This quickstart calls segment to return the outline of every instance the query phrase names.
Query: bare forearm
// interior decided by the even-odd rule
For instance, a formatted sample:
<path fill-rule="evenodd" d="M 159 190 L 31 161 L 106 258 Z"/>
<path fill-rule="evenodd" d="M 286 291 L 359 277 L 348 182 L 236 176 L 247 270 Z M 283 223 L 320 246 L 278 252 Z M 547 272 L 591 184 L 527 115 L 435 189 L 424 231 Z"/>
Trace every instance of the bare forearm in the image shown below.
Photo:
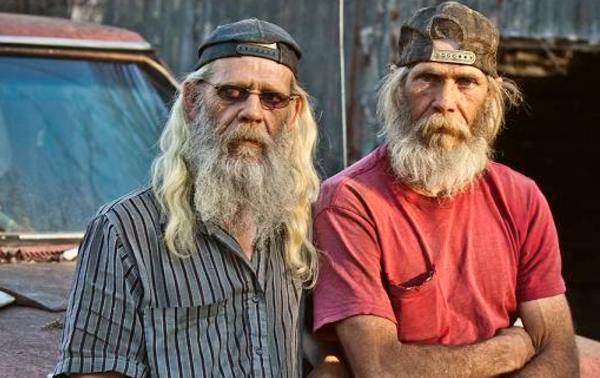
<path fill-rule="evenodd" d="M 383 355 L 384 359 L 379 365 L 382 373 L 397 377 L 490 377 L 516 370 L 519 364 L 515 362 L 515 354 L 514 347 L 509 339 L 504 339 L 497 337 L 479 343 L 461 346 L 420 345 L 410 344 L 403 344 Z M 357 376 L 369 376 L 371 372 L 367 374 L 357 374 Z"/>

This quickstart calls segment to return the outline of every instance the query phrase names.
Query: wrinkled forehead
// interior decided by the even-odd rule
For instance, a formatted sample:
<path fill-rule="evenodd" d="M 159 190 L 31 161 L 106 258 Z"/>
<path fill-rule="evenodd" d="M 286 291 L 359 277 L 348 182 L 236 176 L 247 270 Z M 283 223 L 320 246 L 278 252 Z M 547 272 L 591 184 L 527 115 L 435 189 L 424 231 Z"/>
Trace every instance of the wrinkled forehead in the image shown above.
<path fill-rule="evenodd" d="M 409 68 L 408 76 L 413 76 L 426 73 L 433 74 L 440 76 L 450 77 L 467 76 L 479 79 L 484 79 L 488 76 L 476 67 L 448 63 L 428 62 L 420 62 Z"/>
<path fill-rule="evenodd" d="M 257 57 L 244 56 L 219 59 L 213 62 L 212 69 L 212 80 L 220 84 L 235 84 L 250 88 L 261 89 L 274 89 L 282 91 L 286 91 L 290 88 L 294 74 L 288 67 L 277 63 L 273 61 Z"/>

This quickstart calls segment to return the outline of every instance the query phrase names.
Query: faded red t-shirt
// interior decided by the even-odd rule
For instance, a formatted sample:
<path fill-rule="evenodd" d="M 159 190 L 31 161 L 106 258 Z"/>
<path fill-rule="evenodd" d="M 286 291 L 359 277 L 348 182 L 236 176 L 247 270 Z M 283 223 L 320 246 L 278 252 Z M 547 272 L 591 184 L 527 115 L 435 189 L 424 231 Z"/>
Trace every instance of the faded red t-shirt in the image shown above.
<path fill-rule="evenodd" d="M 381 146 L 358 163 L 326 181 L 315 209 L 314 233 L 316 245 L 324 254 L 317 284 L 313 294 L 315 330 L 322 335 L 332 336 L 331 323 L 359 314 L 376 315 L 390 320 L 397 324 L 400 341 L 451 344 L 463 344 L 494 336 L 497 330 L 511 325 L 516 320 L 518 303 L 564 293 L 565 287 L 561 274 L 561 263 L 556 231 L 547 202 L 533 181 L 501 164 L 490 162 L 485 173 L 468 189 L 449 200 L 442 201 L 422 196 L 396 181 L 391 172 L 385 147 Z"/>

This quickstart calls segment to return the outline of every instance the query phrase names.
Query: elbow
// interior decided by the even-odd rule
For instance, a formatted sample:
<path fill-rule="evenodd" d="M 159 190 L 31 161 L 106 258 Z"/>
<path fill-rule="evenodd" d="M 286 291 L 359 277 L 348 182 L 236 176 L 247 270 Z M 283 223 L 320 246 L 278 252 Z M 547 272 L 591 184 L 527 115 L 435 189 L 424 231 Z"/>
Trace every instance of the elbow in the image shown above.
<path fill-rule="evenodd" d="M 540 351 L 536 353 L 536 357 L 533 359 L 539 359 L 542 361 L 546 361 L 546 365 L 550 368 L 549 372 L 552 372 L 553 376 L 560 377 L 580 377 L 580 372 L 579 355 L 575 341 L 566 343 L 564 342 L 558 344 L 556 343 L 550 342 L 542 344 Z"/>

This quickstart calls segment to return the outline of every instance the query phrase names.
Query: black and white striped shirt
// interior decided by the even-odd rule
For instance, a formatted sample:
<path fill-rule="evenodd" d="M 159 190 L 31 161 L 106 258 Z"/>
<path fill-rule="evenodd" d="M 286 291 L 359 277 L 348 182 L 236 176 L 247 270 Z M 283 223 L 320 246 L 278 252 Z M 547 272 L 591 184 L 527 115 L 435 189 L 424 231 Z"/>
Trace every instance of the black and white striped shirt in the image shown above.
<path fill-rule="evenodd" d="M 147 189 L 127 196 L 101 209 L 89 225 L 81 247 L 65 321 L 60 358 L 53 374 L 114 371 L 133 377 L 298 377 L 301 373 L 301 285 L 286 274 L 282 254 L 282 240 L 276 240 L 263 250 L 257 250 L 249 260 L 234 239 L 220 228 L 201 225 L 197 239 L 198 251 L 189 258 L 179 258 L 166 250 L 161 231 L 166 221 L 151 190 Z"/>

